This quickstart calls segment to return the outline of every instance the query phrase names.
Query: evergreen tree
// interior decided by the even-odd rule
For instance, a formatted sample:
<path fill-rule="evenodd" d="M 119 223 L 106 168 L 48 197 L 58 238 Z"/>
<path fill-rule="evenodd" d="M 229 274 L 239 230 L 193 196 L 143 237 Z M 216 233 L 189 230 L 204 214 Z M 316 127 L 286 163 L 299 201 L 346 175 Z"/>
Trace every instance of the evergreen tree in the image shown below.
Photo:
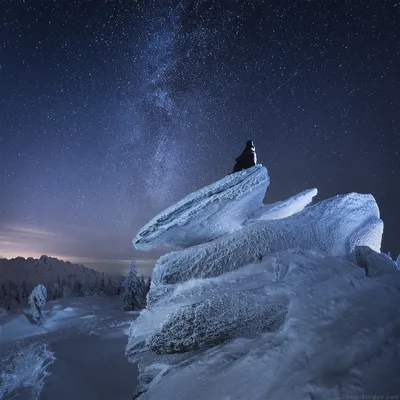
<path fill-rule="evenodd" d="M 62 298 L 66 298 L 71 297 L 71 288 L 66 284 L 62 286 Z"/>
<path fill-rule="evenodd" d="M 83 296 L 91 296 L 94 294 L 95 290 L 93 281 L 89 275 L 85 270 L 84 272 L 83 283 L 82 288 Z"/>
<path fill-rule="evenodd" d="M 84 295 L 81 282 L 77 279 L 74 282 L 72 290 L 72 295 L 76 297 L 82 297 Z"/>
<path fill-rule="evenodd" d="M 108 296 L 111 296 L 115 294 L 114 282 L 112 281 L 111 277 L 109 277 L 107 283 L 106 291 Z"/>
<path fill-rule="evenodd" d="M 149 277 L 146 282 L 146 296 L 147 294 L 150 290 L 151 282 L 151 278 Z"/>
<path fill-rule="evenodd" d="M 52 286 L 52 299 L 54 300 L 58 299 L 62 297 L 63 291 L 61 287 L 59 286 L 58 282 L 54 282 Z"/>
<path fill-rule="evenodd" d="M 140 298 L 142 303 L 142 307 L 145 307 L 147 302 L 146 300 L 147 294 L 147 288 L 145 280 L 143 274 L 142 274 L 139 285 L 138 289 L 139 295 Z"/>
<path fill-rule="evenodd" d="M 28 298 L 29 292 L 27 287 L 26 282 L 27 281 L 23 280 L 22 285 L 22 299 L 24 299 Z"/>
<path fill-rule="evenodd" d="M 29 303 L 31 307 L 30 313 L 32 317 L 33 322 L 39 325 L 43 323 L 42 309 L 45 306 L 47 295 L 46 287 L 39 283 L 33 290 L 29 298 Z"/>
<path fill-rule="evenodd" d="M 6 282 L 3 282 L 1 286 L 1 291 L 3 303 L 4 308 L 8 311 L 10 311 L 11 310 L 12 300 L 9 290 L 9 285 L 6 284 Z"/>
<path fill-rule="evenodd" d="M 137 310 L 143 307 L 143 299 L 141 298 L 140 283 L 137 277 L 136 269 L 136 265 L 135 261 L 132 261 L 129 272 L 122 285 L 122 294 L 121 296 L 122 306 L 125 311 Z"/>
<path fill-rule="evenodd" d="M 105 286 L 104 277 L 103 277 L 97 282 L 96 287 L 96 292 L 99 296 L 104 297 L 106 296 L 106 288 Z"/>

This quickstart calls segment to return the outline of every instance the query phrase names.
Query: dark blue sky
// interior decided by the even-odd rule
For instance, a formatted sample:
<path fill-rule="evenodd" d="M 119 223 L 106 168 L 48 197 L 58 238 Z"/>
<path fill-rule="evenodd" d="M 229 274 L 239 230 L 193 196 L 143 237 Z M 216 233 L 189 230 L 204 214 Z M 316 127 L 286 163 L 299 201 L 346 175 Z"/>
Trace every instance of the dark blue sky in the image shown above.
<path fill-rule="evenodd" d="M 148 219 L 186 194 L 222 177 L 232 169 L 234 161 L 248 139 L 254 139 L 259 160 L 268 168 L 272 180 L 266 201 L 277 201 L 308 188 L 318 187 L 320 199 L 347 192 L 373 193 L 378 202 L 385 225 L 383 251 L 400 252 L 399 228 L 400 124 L 400 3 L 396 1 L 151 1 L 5 1 L 0 2 L 0 255 L 7 257 L 49 254 L 106 270 L 120 271 L 132 259 L 139 259 L 139 267 L 151 266 L 158 253 L 140 253 L 132 248 L 131 241 L 135 233 Z"/>

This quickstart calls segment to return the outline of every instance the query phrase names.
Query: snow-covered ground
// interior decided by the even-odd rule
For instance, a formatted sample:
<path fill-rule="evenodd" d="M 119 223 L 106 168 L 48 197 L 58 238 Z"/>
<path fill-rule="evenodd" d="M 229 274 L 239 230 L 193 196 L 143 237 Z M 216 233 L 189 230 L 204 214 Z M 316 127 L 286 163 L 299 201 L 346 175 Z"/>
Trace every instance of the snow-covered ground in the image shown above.
<path fill-rule="evenodd" d="M 92 297 L 70 298 L 47 302 L 44 313 L 45 322 L 43 326 L 32 325 L 27 318 L 28 309 L 15 310 L 11 313 L 0 311 L 0 399 L 44 400 L 131 399 L 137 383 L 137 369 L 135 365 L 129 364 L 124 354 L 127 340 L 126 333 L 130 323 L 137 317 L 138 312 L 122 312 L 119 297 L 103 298 L 93 295 Z"/>

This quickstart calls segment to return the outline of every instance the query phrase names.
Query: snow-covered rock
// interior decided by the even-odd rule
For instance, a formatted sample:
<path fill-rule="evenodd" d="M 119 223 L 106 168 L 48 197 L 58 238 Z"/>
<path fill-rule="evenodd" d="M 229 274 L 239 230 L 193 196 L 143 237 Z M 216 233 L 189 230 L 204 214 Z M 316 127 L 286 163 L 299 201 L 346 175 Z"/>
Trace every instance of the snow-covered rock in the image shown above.
<path fill-rule="evenodd" d="M 374 196 L 354 193 L 339 196 L 308 206 L 317 191 L 313 188 L 284 201 L 265 206 L 251 202 L 251 213 L 241 209 L 242 220 L 233 230 L 220 231 L 213 240 L 162 256 L 156 263 L 146 307 L 131 327 L 126 353 L 128 360 L 139 365 L 141 399 L 264 399 L 325 398 L 340 399 L 342 395 L 363 393 L 368 388 L 387 390 L 389 375 L 376 385 L 357 375 L 357 369 L 369 371 L 371 357 L 381 358 L 382 365 L 393 368 L 397 361 L 378 352 L 383 348 L 394 352 L 400 361 L 399 342 L 390 342 L 400 330 L 400 317 L 396 305 L 400 299 L 400 272 L 393 261 L 380 253 L 383 226 Z M 205 202 L 194 202 L 195 214 L 191 213 L 190 202 L 184 200 L 186 224 L 178 237 L 185 246 L 191 243 L 200 224 L 194 214 L 202 215 L 202 221 L 219 220 L 218 207 L 211 207 Z M 145 246 L 165 245 L 170 239 L 169 228 L 158 230 L 160 224 L 151 223 L 153 236 L 146 237 Z M 175 232 L 179 232 L 182 213 L 175 213 L 177 205 L 168 211 L 168 223 Z M 224 199 L 226 187 L 220 181 L 213 185 L 213 192 Z M 223 215 L 233 208 L 233 200 L 219 204 Z M 197 199 L 210 188 L 205 188 L 187 197 Z M 201 204 L 206 204 L 201 214 Z M 400 390 L 400 382 L 394 386 Z"/>
<path fill-rule="evenodd" d="M 260 207 L 269 183 L 269 178 L 266 168 L 259 164 L 251 168 L 229 175 L 214 183 L 187 196 L 155 217 L 139 231 L 133 241 L 134 248 L 141 250 L 149 250 L 155 247 L 166 246 L 173 246 L 184 247 L 195 244 L 203 243 L 241 228 L 243 222 L 256 210 Z"/>
<path fill-rule="evenodd" d="M 264 205 L 252 215 L 246 223 L 248 224 L 256 222 L 258 220 L 269 220 L 280 219 L 288 217 L 301 211 L 308 205 L 312 202 L 313 198 L 318 194 L 318 190 L 314 188 L 315 189 L 310 189 L 293 196 L 286 200 L 280 201 L 272 204 L 268 204 Z"/>
<path fill-rule="evenodd" d="M 324 256 L 344 255 L 354 250 L 356 245 L 366 245 L 377 251 L 380 251 L 383 226 L 375 200 L 371 195 L 364 195 L 352 193 L 323 201 L 307 208 L 301 212 L 285 219 L 261 221 L 255 223 L 234 233 L 204 244 L 189 248 L 179 252 L 172 252 L 163 256 L 157 261 L 153 276 L 153 282 L 172 283 L 184 281 L 195 278 L 204 278 L 221 275 L 221 274 L 259 260 L 274 253 L 290 249 L 313 250 Z"/>
<path fill-rule="evenodd" d="M 375 277 L 387 274 L 396 273 L 400 273 L 400 272 L 395 261 L 394 261 L 387 255 L 383 253 L 378 253 L 374 251 L 370 248 L 366 246 L 356 246 L 354 253 L 355 261 L 360 267 L 364 268 L 368 277 Z"/>
<path fill-rule="evenodd" d="M 266 332 L 255 338 L 237 338 L 204 352 L 190 355 L 191 359 L 169 364 L 168 368 L 164 365 L 164 376 L 146 386 L 149 390 L 141 396 L 140 400 L 171 398 L 178 400 L 263 399 L 281 400 L 292 399 L 331 399 L 338 400 L 348 397 L 375 393 L 383 396 L 398 393 L 400 386 L 397 372 L 400 365 L 399 315 L 397 305 L 400 300 L 400 281 L 390 282 L 356 278 L 344 273 L 336 276 L 332 273 L 331 278 L 311 286 L 307 285 L 300 294 L 291 299 L 284 326 L 276 332 Z M 326 268 L 324 261 L 318 266 Z M 312 268 L 307 271 L 312 274 Z"/>

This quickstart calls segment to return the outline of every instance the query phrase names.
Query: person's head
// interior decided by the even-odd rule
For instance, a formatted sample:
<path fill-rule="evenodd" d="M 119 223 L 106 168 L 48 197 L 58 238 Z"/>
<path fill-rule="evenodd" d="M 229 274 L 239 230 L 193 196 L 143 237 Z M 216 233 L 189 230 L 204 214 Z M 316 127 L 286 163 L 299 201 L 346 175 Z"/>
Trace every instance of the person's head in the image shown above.
<path fill-rule="evenodd" d="M 252 140 L 248 140 L 246 143 L 246 147 L 254 147 L 254 144 Z"/>

